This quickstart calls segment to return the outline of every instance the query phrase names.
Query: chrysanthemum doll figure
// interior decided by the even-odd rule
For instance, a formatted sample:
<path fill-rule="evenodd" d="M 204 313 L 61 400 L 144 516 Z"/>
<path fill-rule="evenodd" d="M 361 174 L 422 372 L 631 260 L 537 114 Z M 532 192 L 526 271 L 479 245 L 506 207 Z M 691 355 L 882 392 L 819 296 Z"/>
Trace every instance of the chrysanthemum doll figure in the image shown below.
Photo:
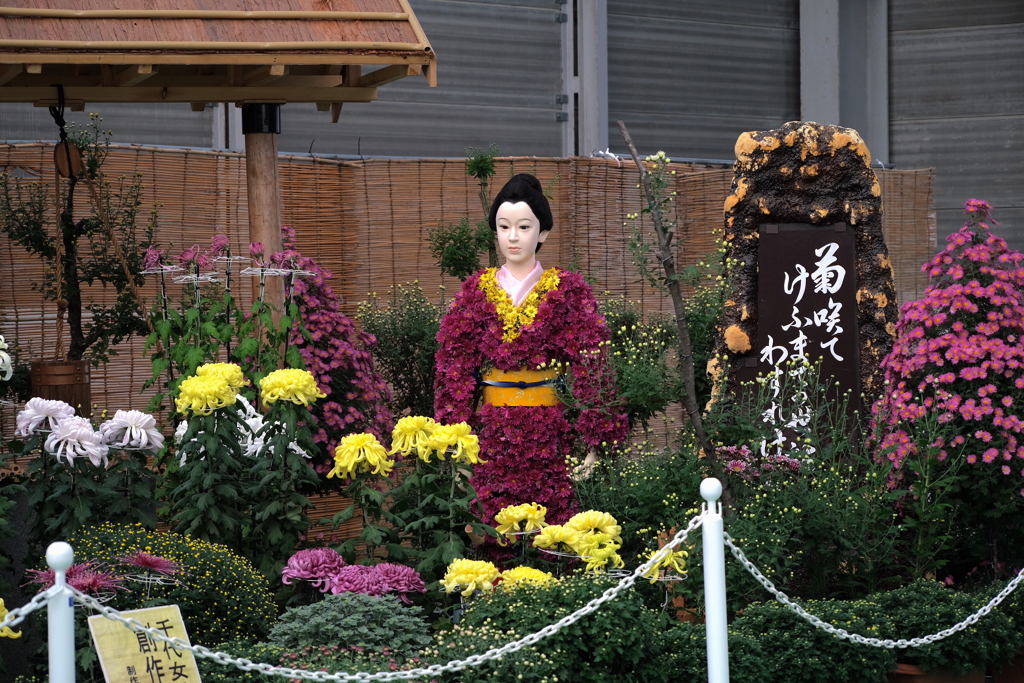
<path fill-rule="evenodd" d="M 488 218 L 506 262 L 503 267 L 482 269 L 465 282 L 441 322 L 438 342 L 434 419 L 444 424 L 468 421 L 479 436 L 481 464 L 476 464 L 471 482 L 491 524 L 496 513 L 508 505 L 536 503 L 547 507 L 549 523 L 563 523 L 576 511 L 567 459 L 578 435 L 591 450 L 624 439 L 628 431 L 627 418 L 620 407 L 607 354 L 608 332 L 591 290 L 579 274 L 556 268 L 543 269 L 535 256 L 553 228 L 552 212 L 539 181 L 532 175 L 522 174 L 512 177 L 495 198 Z M 558 368 L 568 368 L 576 410 L 571 411 L 557 397 Z"/>

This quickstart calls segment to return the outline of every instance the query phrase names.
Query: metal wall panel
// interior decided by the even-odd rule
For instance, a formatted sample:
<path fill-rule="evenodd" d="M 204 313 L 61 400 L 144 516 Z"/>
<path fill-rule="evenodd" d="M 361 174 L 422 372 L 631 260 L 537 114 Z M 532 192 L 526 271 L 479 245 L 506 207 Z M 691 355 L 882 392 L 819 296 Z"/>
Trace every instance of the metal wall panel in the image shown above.
<path fill-rule="evenodd" d="M 965 11 L 962 1 L 890 0 L 890 132 L 892 161 L 900 168 L 936 167 L 936 203 L 939 241 L 963 224 L 963 202 L 971 197 L 990 201 L 1000 224 L 995 230 L 1016 248 L 1024 249 L 1024 75 L 1024 4 L 1017 0 L 981 0 Z"/>
<path fill-rule="evenodd" d="M 561 26 L 554 17 L 563 6 L 537 0 L 518 2 L 458 2 L 446 0 L 412 0 L 413 7 L 438 57 L 438 88 L 429 88 L 422 77 L 409 77 L 379 88 L 377 103 L 344 105 L 338 124 L 331 124 L 329 114 L 315 111 L 312 106 L 291 105 L 284 108 L 279 148 L 284 151 L 306 152 L 315 138 L 314 153 L 355 154 L 358 147 L 366 155 L 430 156 L 462 157 L 469 146 L 486 147 L 492 142 L 498 145 L 502 154 L 559 156 L 563 123 L 556 121 L 555 95 L 563 92 L 561 68 Z"/>
<path fill-rule="evenodd" d="M 609 137 L 613 151 L 626 152 L 614 121 L 624 119 L 639 147 L 646 151 L 664 149 L 670 156 L 732 159 L 735 140 L 743 131 L 770 128 L 799 117 L 799 41 L 797 0 L 775 0 L 771 3 L 746 0 L 723 3 L 664 3 L 609 0 Z"/>
<path fill-rule="evenodd" d="M 133 104 L 87 103 L 84 112 L 65 111 L 65 120 L 80 126 L 88 123 L 90 112 L 98 113 L 102 119 L 102 128 L 113 131 L 112 142 L 198 147 L 210 147 L 212 139 L 211 111 L 193 112 L 188 104 Z M 57 129 L 46 107 L 35 107 L 29 104 L 0 103 L 0 140 L 43 140 L 58 139 Z"/>

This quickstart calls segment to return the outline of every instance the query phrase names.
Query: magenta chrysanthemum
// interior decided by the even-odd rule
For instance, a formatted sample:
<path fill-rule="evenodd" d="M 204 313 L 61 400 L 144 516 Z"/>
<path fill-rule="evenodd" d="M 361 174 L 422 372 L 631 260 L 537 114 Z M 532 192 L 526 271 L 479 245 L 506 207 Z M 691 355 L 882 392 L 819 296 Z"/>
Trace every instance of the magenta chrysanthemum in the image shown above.
<path fill-rule="evenodd" d="M 282 571 L 282 582 L 287 585 L 292 583 L 292 580 L 310 580 L 315 587 L 326 593 L 331 587 L 331 579 L 340 570 L 346 566 L 344 559 L 335 550 L 328 548 L 302 549 L 291 556 Z"/>
<path fill-rule="evenodd" d="M 149 572 L 161 574 L 167 576 L 175 574 L 180 568 L 179 564 L 169 559 L 150 554 L 143 551 L 138 551 L 134 554 L 116 558 L 119 562 L 140 569 L 145 572 Z"/>
<path fill-rule="evenodd" d="M 966 203 L 967 224 L 947 238 L 947 246 L 921 269 L 929 274 L 931 282 L 922 299 L 904 305 L 893 350 L 883 363 L 889 391 L 872 409 L 878 455 L 893 462 L 896 479 L 902 476 L 903 460 L 914 454 L 937 458 L 948 453 L 939 443 L 917 443 L 918 435 L 931 416 L 958 450 L 948 454 L 952 458 L 965 458 L 968 463 L 1000 466 L 972 468 L 976 483 L 984 480 L 993 485 L 991 474 L 1004 472 L 1001 462 L 1024 453 L 1024 422 L 1013 408 L 1021 397 L 1024 380 L 1024 254 L 1009 248 L 1003 239 L 989 232 L 990 205 L 974 198 Z"/>
<path fill-rule="evenodd" d="M 123 589 L 123 578 L 106 569 L 102 563 L 87 562 L 76 563 L 69 567 L 65 575 L 68 585 L 86 594 L 99 595 Z M 32 577 L 23 585 L 34 584 L 41 584 L 40 592 L 53 585 L 55 577 L 54 569 L 48 569 L 42 570 L 25 570 Z"/>
<path fill-rule="evenodd" d="M 373 568 L 383 577 L 389 592 L 396 592 L 400 600 L 407 604 L 413 604 L 406 594 L 414 592 L 425 593 L 426 589 L 423 581 L 419 574 L 412 567 L 390 563 L 380 563 Z"/>
<path fill-rule="evenodd" d="M 338 594 L 347 592 L 362 593 L 373 596 L 381 596 L 388 592 L 388 585 L 383 575 L 374 568 L 360 565 L 349 565 L 338 570 L 329 580 L 331 594 Z"/>

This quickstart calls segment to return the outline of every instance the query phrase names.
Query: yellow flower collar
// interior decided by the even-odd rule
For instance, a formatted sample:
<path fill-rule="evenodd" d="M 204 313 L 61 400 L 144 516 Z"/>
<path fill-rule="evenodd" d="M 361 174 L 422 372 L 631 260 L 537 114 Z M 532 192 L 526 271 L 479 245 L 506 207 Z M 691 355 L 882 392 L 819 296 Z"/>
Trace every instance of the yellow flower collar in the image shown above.
<path fill-rule="evenodd" d="M 484 293 L 487 300 L 495 305 L 498 316 L 503 326 L 503 341 L 509 342 L 517 338 L 525 327 L 531 324 L 535 318 L 540 304 L 547 292 L 557 290 L 560 280 L 557 268 L 548 268 L 529 294 L 518 306 L 513 305 L 511 298 L 498 282 L 495 268 L 488 268 L 480 276 L 479 287 Z"/>

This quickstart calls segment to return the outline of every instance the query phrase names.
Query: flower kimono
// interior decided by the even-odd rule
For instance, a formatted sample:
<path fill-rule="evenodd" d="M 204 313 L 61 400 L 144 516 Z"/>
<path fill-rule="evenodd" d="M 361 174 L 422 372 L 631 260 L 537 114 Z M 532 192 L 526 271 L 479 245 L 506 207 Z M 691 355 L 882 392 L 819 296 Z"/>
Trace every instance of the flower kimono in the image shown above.
<path fill-rule="evenodd" d="M 485 521 L 494 524 L 494 515 L 507 506 L 532 502 L 548 508 L 548 522 L 562 524 L 576 511 L 567 461 L 578 434 L 588 446 L 609 445 L 628 436 L 628 420 L 620 408 L 605 344 L 609 335 L 590 288 L 579 274 L 555 268 L 548 269 L 518 307 L 497 282 L 493 267 L 468 278 L 441 321 L 436 359 L 435 418 L 441 424 L 468 422 L 479 436 L 481 464 L 475 464 L 472 484 L 485 511 Z M 515 378 L 551 366 L 567 367 L 572 375 L 572 394 L 578 409 L 571 409 L 557 400 L 542 400 L 533 405 L 489 398 L 482 382 L 495 373 L 508 381 L 487 384 L 526 387 L 552 382 L 514 382 Z"/>

